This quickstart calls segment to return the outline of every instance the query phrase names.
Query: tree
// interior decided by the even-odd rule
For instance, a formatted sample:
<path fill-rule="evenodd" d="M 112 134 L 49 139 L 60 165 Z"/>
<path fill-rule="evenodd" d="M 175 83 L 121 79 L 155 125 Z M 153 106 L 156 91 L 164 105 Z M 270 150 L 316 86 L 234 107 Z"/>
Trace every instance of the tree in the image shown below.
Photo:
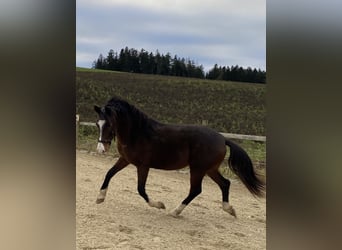
<path fill-rule="evenodd" d="M 93 62 L 93 68 L 98 69 L 106 69 L 106 61 L 102 54 L 100 54 L 97 60 Z"/>
<path fill-rule="evenodd" d="M 114 52 L 112 49 L 108 52 L 108 55 L 106 61 L 106 69 L 111 70 L 116 70 L 116 66 Z"/>
<path fill-rule="evenodd" d="M 220 73 L 220 69 L 219 69 L 217 64 L 215 64 L 213 68 L 214 69 L 209 70 L 209 71 L 206 78 L 209 79 L 211 79 L 216 80 L 219 76 L 221 72 Z"/>
<path fill-rule="evenodd" d="M 205 74 L 203 65 L 197 66 L 195 62 L 189 58 L 185 59 L 181 58 L 176 55 L 172 58 L 170 53 L 162 54 L 157 50 L 155 55 L 151 52 L 142 49 L 139 51 L 133 48 L 128 48 L 127 46 L 123 49 L 121 49 L 119 54 L 112 49 L 108 53 L 107 57 L 105 59 L 101 53 L 98 58 L 98 59 L 93 62 L 92 67 L 98 69 L 103 69 L 139 73 L 164 75 L 168 75 L 201 78 L 219 80 L 247 82 L 262 83 L 266 83 L 266 72 L 259 69 L 253 69 L 250 67 L 244 68 L 237 65 L 229 67 L 230 66 L 220 66 L 217 64 Z"/>
<path fill-rule="evenodd" d="M 139 58 L 140 72 L 142 73 L 149 74 L 151 72 L 151 68 L 150 63 L 148 52 L 143 49 L 142 48 L 139 54 Z"/>

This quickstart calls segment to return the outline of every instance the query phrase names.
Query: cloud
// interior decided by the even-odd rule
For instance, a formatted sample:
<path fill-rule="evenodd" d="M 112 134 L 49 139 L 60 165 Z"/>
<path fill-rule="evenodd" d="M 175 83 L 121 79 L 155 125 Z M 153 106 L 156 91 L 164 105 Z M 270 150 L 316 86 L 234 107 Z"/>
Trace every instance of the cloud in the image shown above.
<path fill-rule="evenodd" d="M 250 66 L 265 69 L 266 34 L 265 1 L 252 0 L 232 1 L 227 0 L 199 1 L 171 1 L 167 0 L 153 1 L 138 1 L 104 0 L 100 1 L 86 0 L 79 0 L 77 4 L 77 53 L 93 54 L 95 58 L 90 62 L 77 60 L 77 65 L 88 63 L 91 67 L 91 62 L 97 58 L 100 53 L 105 54 L 111 49 L 118 51 L 126 46 L 140 50 L 142 48 L 150 52 L 154 52 L 158 49 L 161 53 L 169 52 L 173 55 L 189 58 L 205 66 L 207 70 L 217 63 L 221 65 L 233 65 Z"/>

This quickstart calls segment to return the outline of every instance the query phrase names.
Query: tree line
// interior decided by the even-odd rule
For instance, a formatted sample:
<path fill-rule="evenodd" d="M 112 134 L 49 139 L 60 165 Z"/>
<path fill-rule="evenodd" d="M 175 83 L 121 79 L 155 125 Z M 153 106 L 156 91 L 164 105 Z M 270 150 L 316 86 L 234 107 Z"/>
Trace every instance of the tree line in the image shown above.
<path fill-rule="evenodd" d="M 105 58 L 101 53 L 96 61 L 94 61 L 92 67 L 96 69 L 100 69 L 138 73 L 164 75 L 190 77 L 205 79 L 207 79 L 234 81 L 258 83 L 266 83 L 266 72 L 259 69 L 253 69 L 249 67 L 246 69 L 237 65 L 231 67 L 227 66 L 222 67 L 215 64 L 214 67 L 205 74 L 203 65 L 196 65 L 194 61 L 190 59 L 181 58 L 176 55 L 173 58 L 170 53 L 164 54 L 160 54 L 158 49 L 155 54 L 142 49 L 139 51 L 133 48 L 126 47 L 118 53 L 111 49 Z"/>
<path fill-rule="evenodd" d="M 226 67 L 227 66 L 222 67 L 215 64 L 213 68 L 206 74 L 206 78 L 209 79 L 221 80 L 234 81 L 242 82 L 259 83 L 266 83 L 266 72 L 259 69 L 258 70 L 254 68 L 249 67 L 246 69 L 237 65 L 236 66 Z"/>

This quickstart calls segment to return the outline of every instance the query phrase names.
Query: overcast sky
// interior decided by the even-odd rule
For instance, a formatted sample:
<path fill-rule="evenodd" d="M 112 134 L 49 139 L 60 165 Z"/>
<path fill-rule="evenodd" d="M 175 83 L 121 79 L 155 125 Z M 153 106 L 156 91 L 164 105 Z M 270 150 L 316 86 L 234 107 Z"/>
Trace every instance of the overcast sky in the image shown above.
<path fill-rule="evenodd" d="M 216 63 L 220 66 L 238 65 L 244 67 L 259 68 L 266 71 L 266 0 L 162 0 L 77 0 L 76 33 L 76 66 L 90 68 L 93 61 L 97 59 L 101 52 L 106 57 L 110 49 L 119 52 L 123 47 L 134 48 L 139 51 L 143 48 L 149 52 L 155 53 L 157 48 L 161 54 L 170 53 L 172 57 L 176 55 L 179 57 L 190 58 L 198 65 L 202 64 L 207 72 Z"/>

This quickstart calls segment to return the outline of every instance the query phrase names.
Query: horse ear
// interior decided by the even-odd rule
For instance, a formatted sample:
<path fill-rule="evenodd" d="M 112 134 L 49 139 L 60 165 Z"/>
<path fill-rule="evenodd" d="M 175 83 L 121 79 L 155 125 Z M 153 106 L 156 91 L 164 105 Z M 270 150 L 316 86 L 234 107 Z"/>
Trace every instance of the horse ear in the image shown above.
<path fill-rule="evenodd" d="M 101 112 L 101 108 L 95 105 L 94 104 L 94 109 L 99 115 Z"/>

